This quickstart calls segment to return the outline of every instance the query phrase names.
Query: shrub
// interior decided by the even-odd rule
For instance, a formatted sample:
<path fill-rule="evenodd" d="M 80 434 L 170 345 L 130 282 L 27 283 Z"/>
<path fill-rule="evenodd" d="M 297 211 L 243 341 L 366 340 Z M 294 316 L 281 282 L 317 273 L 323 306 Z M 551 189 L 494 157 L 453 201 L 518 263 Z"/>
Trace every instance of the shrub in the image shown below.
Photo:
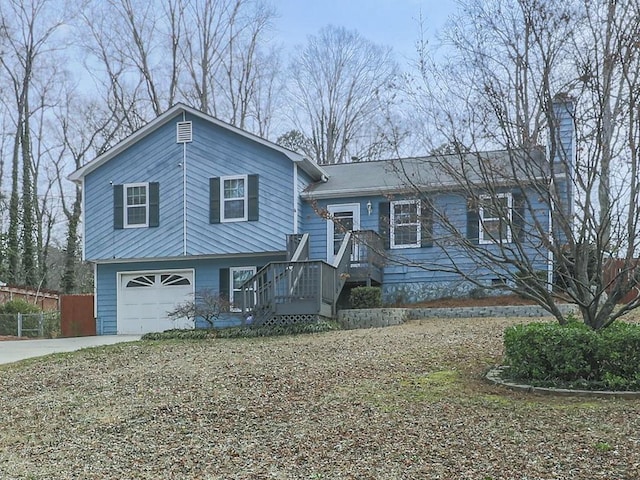
<path fill-rule="evenodd" d="M 505 361 L 509 366 L 508 375 L 512 378 L 526 381 L 539 386 L 557 386 L 576 387 L 589 389 L 634 390 L 640 389 L 640 325 L 618 322 L 601 331 L 594 331 L 582 323 L 570 321 L 566 326 L 555 323 L 535 323 L 510 327 L 505 332 L 504 340 L 505 352 Z"/>
<path fill-rule="evenodd" d="M 382 306 L 382 298 L 381 289 L 378 287 L 356 287 L 351 290 L 350 297 L 350 303 L 351 307 L 356 309 L 379 308 Z"/>
<path fill-rule="evenodd" d="M 37 306 L 22 299 L 14 299 L 16 300 L 11 300 L 1 305 L 0 306 L 0 314 L 15 314 L 19 313 L 24 314 L 29 314 L 40 313 L 41 309 Z"/>
<path fill-rule="evenodd" d="M 215 338 L 247 338 L 301 334 L 318 333 L 340 329 L 338 324 L 334 322 L 323 322 L 314 322 L 288 325 L 266 326 L 250 327 L 252 326 L 238 327 L 233 327 L 221 329 L 169 330 L 162 332 L 156 332 L 148 333 L 142 336 L 142 340 L 168 340 L 172 339 L 191 340 L 197 340 Z"/>

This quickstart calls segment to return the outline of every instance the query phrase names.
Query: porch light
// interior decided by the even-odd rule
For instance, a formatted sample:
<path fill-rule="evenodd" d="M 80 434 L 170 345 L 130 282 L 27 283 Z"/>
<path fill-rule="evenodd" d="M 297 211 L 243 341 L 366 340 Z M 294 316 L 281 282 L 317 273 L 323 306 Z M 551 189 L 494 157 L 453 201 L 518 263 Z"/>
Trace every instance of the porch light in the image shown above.
<path fill-rule="evenodd" d="M 372 212 L 372 206 L 371 201 L 368 201 L 366 205 L 367 211 L 369 216 Z"/>

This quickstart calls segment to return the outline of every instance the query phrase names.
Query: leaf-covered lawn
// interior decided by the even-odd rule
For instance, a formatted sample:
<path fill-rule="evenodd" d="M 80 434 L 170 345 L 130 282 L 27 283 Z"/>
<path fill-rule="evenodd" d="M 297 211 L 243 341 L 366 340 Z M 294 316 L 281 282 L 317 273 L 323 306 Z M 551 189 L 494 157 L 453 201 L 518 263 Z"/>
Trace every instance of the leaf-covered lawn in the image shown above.
<path fill-rule="evenodd" d="M 208 479 L 635 479 L 640 478 L 640 401 L 608 399 L 555 398 L 514 393 L 486 384 L 481 378 L 487 367 L 500 362 L 502 330 L 516 321 L 501 319 L 440 320 L 417 321 L 397 327 L 279 338 L 124 344 L 0 367 L 0 478 L 38 479 Z"/>

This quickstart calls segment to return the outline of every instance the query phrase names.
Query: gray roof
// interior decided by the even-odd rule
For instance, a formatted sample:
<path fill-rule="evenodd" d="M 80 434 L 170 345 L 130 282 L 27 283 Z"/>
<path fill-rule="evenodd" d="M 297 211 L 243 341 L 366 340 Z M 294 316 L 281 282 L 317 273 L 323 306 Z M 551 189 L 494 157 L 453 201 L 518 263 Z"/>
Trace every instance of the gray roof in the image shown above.
<path fill-rule="evenodd" d="M 460 189 L 462 185 L 507 185 L 533 181 L 544 176 L 545 169 L 544 152 L 540 147 L 529 150 L 505 150 L 455 155 L 442 155 L 327 165 L 322 166 L 328 177 L 327 182 L 318 182 L 309 186 L 303 194 L 304 199 L 315 199 L 398 193 L 420 190 L 441 190 Z"/>

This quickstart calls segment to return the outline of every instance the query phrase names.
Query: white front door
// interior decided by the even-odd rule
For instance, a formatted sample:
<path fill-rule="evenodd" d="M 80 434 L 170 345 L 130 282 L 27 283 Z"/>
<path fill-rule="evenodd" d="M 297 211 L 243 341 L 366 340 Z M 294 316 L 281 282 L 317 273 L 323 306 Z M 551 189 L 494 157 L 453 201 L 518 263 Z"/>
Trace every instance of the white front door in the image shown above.
<path fill-rule="evenodd" d="M 117 306 L 117 334 L 141 334 L 179 328 L 193 328 L 193 321 L 189 321 L 185 318 L 179 319 L 172 319 L 166 314 L 173 309 L 180 303 L 193 300 L 194 288 L 194 270 L 186 270 L 178 271 L 170 270 L 168 271 L 155 271 L 128 273 L 119 273 L 119 286 Z"/>
<path fill-rule="evenodd" d="M 340 248 L 341 244 L 346 232 L 352 231 L 356 231 L 360 229 L 360 204 L 354 203 L 350 204 L 328 205 L 327 208 L 329 215 L 329 221 L 327 221 L 327 262 L 332 263 Z M 355 244 L 352 251 L 352 260 L 356 260 L 357 254 Z"/>

